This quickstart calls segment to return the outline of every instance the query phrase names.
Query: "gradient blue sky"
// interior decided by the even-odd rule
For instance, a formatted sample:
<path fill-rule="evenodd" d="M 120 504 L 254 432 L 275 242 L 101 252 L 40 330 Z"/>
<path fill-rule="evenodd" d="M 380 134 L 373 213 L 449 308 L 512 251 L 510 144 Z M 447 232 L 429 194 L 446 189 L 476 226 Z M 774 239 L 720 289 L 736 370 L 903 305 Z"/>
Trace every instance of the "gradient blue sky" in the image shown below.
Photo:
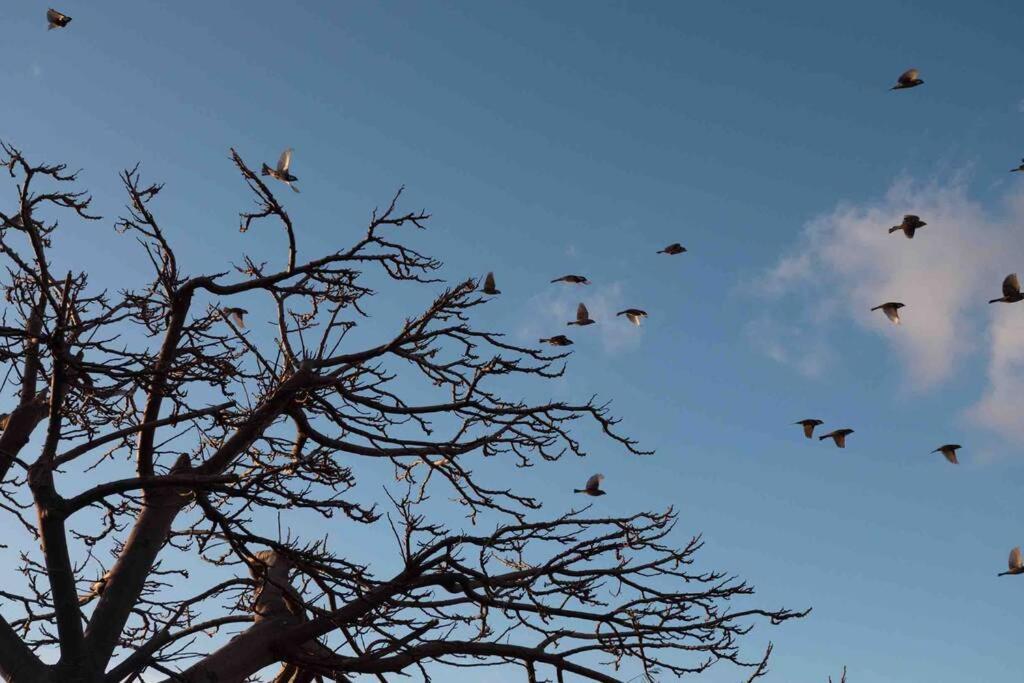
<path fill-rule="evenodd" d="M 220 269 L 244 251 L 258 255 L 279 236 L 238 235 L 236 215 L 249 201 L 226 156 L 229 145 L 256 164 L 293 145 L 301 195 L 282 196 L 303 234 L 304 254 L 338 248 L 360 231 L 370 210 L 404 182 L 408 205 L 434 213 L 432 228 L 415 243 L 444 260 L 451 280 L 495 270 L 504 294 L 482 316 L 520 341 L 561 331 L 578 297 L 546 283 L 566 271 L 592 278 L 592 310 L 644 307 L 652 316 L 639 332 L 611 320 L 575 334 L 578 344 L 559 394 L 612 397 L 624 428 L 658 453 L 648 460 L 629 457 L 592 436 L 592 456 L 522 473 L 554 512 L 566 508 L 562 494 L 597 470 L 609 476 L 598 509 L 612 514 L 673 505 L 681 512 L 679 538 L 705 533 L 704 566 L 736 571 L 756 585 L 764 605 L 815 608 L 805 621 L 755 631 L 751 644 L 776 643 L 770 681 L 822 681 L 848 664 L 851 683 L 991 681 L 1019 677 L 1021 583 L 997 576 L 1011 546 L 1024 542 L 1022 433 L 1010 404 L 1024 384 L 1016 342 L 1024 332 L 1024 307 L 986 307 L 1006 273 L 1024 265 L 1024 194 L 1008 171 L 1024 153 L 1019 2 L 551 3 L 294 2 L 172 3 L 67 0 L 59 8 L 75 18 L 68 30 L 46 32 L 40 2 L 7 3 L 1 11 L 5 66 L 0 72 L 0 136 L 36 158 L 78 165 L 106 222 L 68 230 L 60 253 L 96 270 L 96 285 L 134 284 L 145 271 L 136 249 L 110 229 L 123 201 L 116 172 L 139 161 L 148 179 L 167 182 L 158 209 L 194 272 Z M 812 416 L 856 429 L 845 451 L 803 437 L 790 422 Z M 903 327 L 894 330 L 865 309 L 892 298 L 909 302 Z M 930 225 L 912 242 L 884 231 L 907 211 L 919 212 Z M 886 90 L 910 65 L 921 68 L 925 86 L 901 93 Z M 965 445 L 958 469 L 928 451 L 951 440 Z M 408 311 L 409 302 L 393 295 L 375 304 L 381 320 Z M 671 260 L 653 252 L 677 240 L 691 251 Z M 735 681 L 724 671 L 705 680 Z"/>

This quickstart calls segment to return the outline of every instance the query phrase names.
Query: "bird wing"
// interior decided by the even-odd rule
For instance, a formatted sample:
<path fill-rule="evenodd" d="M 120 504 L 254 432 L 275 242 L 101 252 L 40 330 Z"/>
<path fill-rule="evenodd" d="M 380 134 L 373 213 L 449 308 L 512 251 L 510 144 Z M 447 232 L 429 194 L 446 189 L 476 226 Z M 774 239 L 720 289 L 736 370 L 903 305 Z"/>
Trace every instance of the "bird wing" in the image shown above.
<path fill-rule="evenodd" d="M 276 170 L 283 172 L 287 172 L 289 168 L 293 151 L 291 147 L 283 151 L 278 162 Z"/>
<path fill-rule="evenodd" d="M 66 16 L 61 13 L 57 11 L 52 9 L 48 9 L 46 14 L 48 22 L 52 24 L 57 24 Z"/>
<path fill-rule="evenodd" d="M 488 272 L 485 278 L 484 287 L 485 290 L 493 290 L 495 287 L 495 281 L 494 277 L 493 272 Z"/>
<path fill-rule="evenodd" d="M 909 69 L 899 76 L 898 82 L 902 84 L 911 82 L 918 79 L 919 75 L 919 69 L 913 68 Z"/>
<path fill-rule="evenodd" d="M 945 449 L 940 449 L 945 458 L 952 464 L 958 464 L 958 462 L 955 450 L 950 448 L 943 448 Z"/>
<path fill-rule="evenodd" d="M 1005 296 L 1012 296 L 1020 293 L 1020 285 L 1017 273 L 1010 273 L 1004 280 L 1002 284 L 1002 291 Z"/>
<path fill-rule="evenodd" d="M 835 442 L 837 446 L 841 448 L 845 448 L 845 443 L 846 433 L 834 433 L 833 436 Z"/>
<path fill-rule="evenodd" d="M 899 313 L 898 309 L 895 306 L 887 305 L 883 307 L 883 311 L 889 320 L 897 324 L 900 322 Z"/>
<path fill-rule="evenodd" d="M 603 474 L 594 474 L 587 480 L 585 488 L 588 490 L 594 490 L 599 489 L 600 485 L 604 478 L 605 478 Z"/>
<path fill-rule="evenodd" d="M 1008 565 L 1011 570 L 1020 568 L 1024 562 L 1022 562 L 1021 549 L 1019 546 L 1012 549 L 1009 556 Z"/>
<path fill-rule="evenodd" d="M 583 321 L 589 319 L 589 313 L 584 303 L 580 303 L 578 306 L 576 315 L 577 321 Z"/>
<path fill-rule="evenodd" d="M 812 438 L 814 427 L 815 429 L 815 424 L 811 422 L 807 422 L 803 423 L 803 432 L 807 438 Z"/>

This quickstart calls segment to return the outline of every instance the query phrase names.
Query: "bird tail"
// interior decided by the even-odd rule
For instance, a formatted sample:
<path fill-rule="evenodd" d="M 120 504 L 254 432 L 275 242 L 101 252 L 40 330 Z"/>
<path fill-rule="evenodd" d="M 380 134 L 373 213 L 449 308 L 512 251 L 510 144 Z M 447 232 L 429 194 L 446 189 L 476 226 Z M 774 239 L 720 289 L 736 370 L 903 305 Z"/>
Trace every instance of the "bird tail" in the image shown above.
<path fill-rule="evenodd" d="M 584 493 L 587 491 L 584 489 L 574 489 L 573 492 L 576 493 Z"/>
<path fill-rule="evenodd" d="M 265 163 L 263 164 L 262 165 L 262 175 L 267 176 L 267 175 L 271 175 L 271 168 Z"/>
<path fill-rule="evenodd" d="M 540 339 L 539 339 L 538 343 L 544 343 L 550 341 L 550 339 L 548 338 L 542 338 Z"/>
<path fill-rule="evenodd" d="M 894 226 L 890 228 L 888 232 L 891 234 L 901 229 L 901 226 Z"/>
<path fill-rule="evenodd" d="M 990 304 L 1002 301 L 1002 299 L 998 298 L 996 299 L 990 300 L 988 303 Z"/>
<path fill-rule="evenodd" d="M 818 436 L 819 440 L 823 440 L 831 437 L 828 436 L 830 435 L 825 435 L 823 436 Z"/>

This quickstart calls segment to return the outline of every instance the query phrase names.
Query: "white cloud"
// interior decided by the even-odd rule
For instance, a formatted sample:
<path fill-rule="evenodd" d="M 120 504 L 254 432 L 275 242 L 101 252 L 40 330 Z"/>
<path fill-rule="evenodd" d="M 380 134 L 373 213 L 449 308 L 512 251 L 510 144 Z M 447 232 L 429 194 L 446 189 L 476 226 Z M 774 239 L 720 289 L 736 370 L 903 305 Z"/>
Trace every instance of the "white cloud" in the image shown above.
<path fill-rule="evenodd" d="M 966 178 L 959 174 L 947 180 L 922 183 L 904 179 L 896 182 L 882 198 L 862 205 L 840 205 L 830 213 L 812 220 L 803 231 L 799 244 L 762 277 L 758 288 L 777 304 L 768 304 L 765 318 L 748 325 L 748 333 L 769 356 L 811 375 L 819 373 L 834 359 L 828 351 L 830 335 L 851 322 L 884 337 L 900 356 L 909 387 L 918 391 L 934 387 L 950 377 L 967 354 L 988 344 L 990 385 L 981 401 L 968 411 L 975 420 L 1006 435 L 1024 439 L 1024 426 L 1013 416 L 1012 397 L 1024 394 L 1024 306 L 986 311 L 986 300 L 999 296 L 1001 279 L 1009 272 L 1024 268 L 1024 241 L 1017 226 L 1024 217 L 1024 192 L 1016 189 L 994 211 L 968 197 Z M 915 213 L 928 223 L 910 240 L 887 231 L 907 213 Z M 905 302 L 900 326 L 892 326 L 880 312 L 868 309 L 887 301 Z M 984 321 L 991 322 L 991 335 L 985 335 Z"/>

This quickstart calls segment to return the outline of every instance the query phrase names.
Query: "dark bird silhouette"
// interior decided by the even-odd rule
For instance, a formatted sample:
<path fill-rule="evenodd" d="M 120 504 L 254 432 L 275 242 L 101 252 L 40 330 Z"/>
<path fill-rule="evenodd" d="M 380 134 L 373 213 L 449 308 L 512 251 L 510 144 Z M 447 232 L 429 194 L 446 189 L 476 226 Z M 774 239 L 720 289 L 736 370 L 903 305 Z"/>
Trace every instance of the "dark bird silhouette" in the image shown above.
<path fill-rule="evenodd" d="M 1013 303 L 1024 300 L 1024 295 L 1022 295 L 1019 281 L 1016 273 L 1011 273 L 1003 280 L 1002 287 L 1003 296 L 989 301 L 990 304 L 998 302 Z"/>
<path fill-rule="evenodd" d="M 567 323 L 569 325 L 587 326 L 595 323 L 595 321 L 590 318 L 589 313 L 586 307 L 582 302 L 577 306 L 576 319 Z"/>
<path fill-rule="evenodd" d="M 683 253 L 688 250 L 679 243 L 674 243 L 669 245 L 663 249 L 657 252 L 658 254 L 677 255 Z"/>
<path fill-rule="evenodd" d="M 909 69 L 899 76 L 896 85 L 891 88 L 893 90 L 910 88 L 918 86 L 925 82 L 919 78 L 919 70 L 914 68 Z"/>
<path fill-rule="evenodd" d="M 298 179 L 289 171 L 293 149 L 288 147 L 281 155 L 275 168 L 270 168 L 265 162 L 262 166 L 262 174 L 266 176 L 270 176 L 283 182 L 295 192 L 300 192 L 292 183 Z"/>
<path fill-rule="evenodd" d="M 574 493 L 583 493 L 587 495 L 595 497 L 604 495 L 607 493 L 599 488 L 604 478 L 605 478 L 603 474 L 593 474 L 587 481 L 584 489 L 574 489 Z"/>
<path fill-rule="evenodd" d="M 497 295 L 501 293 L 496 287 L 493 272 L 488 272 L 485 278 L 482 291 L 486 294 L 491 295 Z"/>
<path fill-rule="evenodd" d="M 549 338 L 543 338 L 538 341 L 541 343 L 547 343 L 553 346 L 568 346 L 573 344 L 572 340 L 564 335 L 556 335 Z"/>
<path fill-rule="evenodd" d="M 808 439 L 812 438 L 814 429 L 823 423 L 823 421 L 816 419 L 805 419 L 794 423 L 802 426 L 804 434 Z"/>
<path fill-rule="evenodd" d="M 648 316 L 647 312 L 640 309 L 631 308 L 619 312 L 615 315 L 620 316 L 625 315 L 630 322 L 638 327 L 642 323 L 643 319 Z"/>
<path fill-rule="evenodd" d="M 854 432 L 854 430 L 847 428 L 835 430 L 827 434 L 820 436 L 818 440 L 823 440 L 829 438 L 833 439 L 837 447 L 841 448 L 845 448 L 845 443 L 846 437 Z"/>
<path fill-rule="evenodd" d="M 917 230 L 927 225 L 927 223 L 922 221 L 917 215 L 908 214 L 903 216 L 903 220 L 900 225 L 892 226 L 889 230 L 889 234 L 902 230 L 905 235 L 908 239 L 912 239 Z"/>
<path fill-rule="evenodd" d="M 958 444 L 946 444 L 932 451 L 932 453 L 940 452 L 951 464 L 958 464 L 958 461 L 956 451 L 963 447 Z"/>
<path fill-rule="evenodd" d="M 72 21 L 71 17 L 51 8 L 47 10 L 48 31 L 56 28 L 64 28 Z"/>
<path fill-rule="evenodd" d="M 1010 170 L 1010 172 L 1020 172 L 1024 171 L 1024 159 L 1022 159 L 1022 163 L 1017 167 L 1013 169 Z"/>
<path fill-rule="evenodd" d="M 589 285 L 590 281 L 584 276 L 572 274 L 568 274 L 552 280 L 551 282 L 554 283 L 562 282 L 570 284 L 576 284 Z"/>
<path fill-rule="evenodd" d="M 893 324 L 900 325 L 899 309 L 905 306 L 904 304 L 899 302 L 887 302 L 878 306 L 872 307 L 871 311 L 881 310 Z"/>
<path fill-rule="evenodd" d="M 1009 555 L 1008 564 L 1008 570 L 1004 572 L 999 573 L 998 576 L 1024 574 L 1024 560 L 1022 560 L 1021 549 L 1019 546 L 1012 549 Z"/>
<path fill-rule="evenodd" d="M 241 328 L 246 328 L 245 323 L 244 316 L 248 314 L 248 311 L 244 309 L 235 307 L 223 307 L 221 310 L 224 315 L 229 317 Z"/>

